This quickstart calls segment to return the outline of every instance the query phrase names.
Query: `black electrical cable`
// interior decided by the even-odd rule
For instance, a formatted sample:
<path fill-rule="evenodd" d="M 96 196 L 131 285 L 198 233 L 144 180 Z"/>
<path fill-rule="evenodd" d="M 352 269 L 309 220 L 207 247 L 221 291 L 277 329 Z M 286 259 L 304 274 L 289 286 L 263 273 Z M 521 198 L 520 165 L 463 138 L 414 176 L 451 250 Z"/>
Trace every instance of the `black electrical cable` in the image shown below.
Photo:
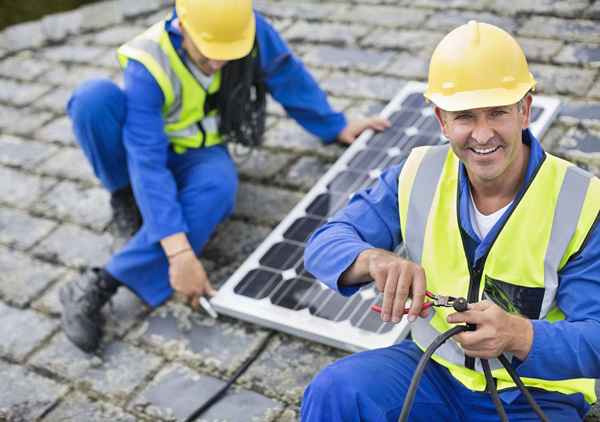
<path fill-rule="evenodd" d="M 483 370 L 486 380 L 486 390 L 490 395 L 502 422 L 508 422 L 508 418 L 503 405 L 502 404 L 499 397 L 495 382 L 492 376 L 491 370 L 487 359 L 480 359 Z"/>
<path fill-rule="evenodd" d="M 185 420 L 185 422 L 192 422 L 204 413 L 225 395 L 227 391 L 233 384 L 249 367 L 259 356 L 265 349 L 270 340 L 273 336 L 275 332 L 271 332 L 246 361 L 234 374 L 223 387 L 207 400 L 189 416 Z"/>
<path fill-rule="evenodd" d="M 520 378 L 515 372 L 507 358 L 502 354 L 498 358 L 517 386 L 524 395 L 530 405 L 534 411 L 538 416 L 542 422 L 549 422 L 549 420 L 544 413 L 531 394 L 527 389 Z"/>
<path fill-rule="evenodd" d="M 416 393 L 417 388 L 425 368 L 429 360 L 435 351 L 447 340 L 451 337 L 461 332 L 470 330 L 470 328 L 465 325 L 459 325 L 461 326 L 456 326 L 440 335 L 430 344 L 421 358 L 417 366 L 407 393 L 398 422 L 406 422 L 408 418 Z"/>

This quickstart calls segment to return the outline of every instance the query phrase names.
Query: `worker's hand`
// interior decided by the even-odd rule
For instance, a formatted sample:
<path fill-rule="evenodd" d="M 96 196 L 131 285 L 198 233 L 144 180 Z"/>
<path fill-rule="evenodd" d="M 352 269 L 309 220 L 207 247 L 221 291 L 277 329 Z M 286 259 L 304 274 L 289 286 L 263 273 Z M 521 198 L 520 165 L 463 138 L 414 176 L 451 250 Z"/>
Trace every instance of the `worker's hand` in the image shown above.
<path fill-rule="evenodd" d="M 382 318 L 386 322 L 390 320 L 396 323 L 402 319 L 407 299 L 411 297 L 412 301 L 408 315 L 409 321 L 414 321 L 419 315 L 425 317 L 428 313 L 428 309 L 422 310 L 422 306 L 425 298 L 426 286 L 425 274 L 423 268 L 413 262 L 406 260 L 391 252 L 379 249 L 372 249 L 369 254 L 368 261 L 368 271 L 375 283 L 378 290 L 383 293 Z"/>
<path fill-rule="evenodd" d="M 359 119 L 348 122 L 347 126 L 338 134 L 337 140 L 344 144 L 351 144 L 365 129 L 372 129 L 378 131 L 382 131 L 389 127 L 390 127 L 390 122 L 385 118 L 375 116 L 373 117 Z"/>
<path fill-rule="evenodd" d="M 193 309 L 198 309 L 199 304 L 198 301 L 200 296 L 213 296 L 217 293 L 212 286 L 201 263 L 197 258 L 191 249 L 188 251 L 178 254 L 169 260 L 169 273 L 170 283 L 173 289 L 187 298 Z"/>
<path fill-rule="evenodd" d="M 508 313 L 491 301 L 485 300 L 480 302 L 469 305 L 469 309 L 464 312 L 450 314 L 447 318 L 448 323 L 470 323 L 478 326 L 475 331 L 462 332 L 453 337 L 462 347 L 468 356 L 488 359 L 498 357 L 501 353 L 510 352 L 523 361 L 528 355 L 533 339 L 533 328 L 531 322 L 526 318 Z"/>

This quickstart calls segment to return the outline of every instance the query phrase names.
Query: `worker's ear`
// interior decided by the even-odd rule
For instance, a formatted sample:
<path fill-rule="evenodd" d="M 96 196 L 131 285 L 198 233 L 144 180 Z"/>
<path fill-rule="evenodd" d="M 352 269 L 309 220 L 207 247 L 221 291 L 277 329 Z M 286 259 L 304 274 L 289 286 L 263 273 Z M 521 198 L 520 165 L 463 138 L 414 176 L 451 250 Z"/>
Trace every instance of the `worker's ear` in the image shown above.
<path fill-rule="evenodd" d="M 523 130 L 524 129 L 528 128 L 530 123 L 530 119 L 532 99 L 532 95 L 531 94 L 527 94 L 525 98 L 522 100 L 520 114 L 521 122 Z"/>
<path fill-rule="evenodd" d="M 440 108 L 436 106 L 434 106 L 434 113 L 439 124 L 442 132 L 445 137 L 448 138 L 447 131 L 447 115 L 445 111 Z"/>

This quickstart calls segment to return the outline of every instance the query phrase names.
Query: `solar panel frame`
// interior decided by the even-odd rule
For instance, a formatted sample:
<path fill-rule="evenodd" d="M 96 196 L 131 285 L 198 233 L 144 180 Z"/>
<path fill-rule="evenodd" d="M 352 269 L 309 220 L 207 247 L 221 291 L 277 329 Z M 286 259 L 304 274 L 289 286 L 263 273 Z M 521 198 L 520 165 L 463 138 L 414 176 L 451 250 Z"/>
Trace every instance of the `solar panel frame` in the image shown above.
<path fill-rule="evenodd" d="M 404 320 L 397 324 L 383 324 L 374 332 L 358 328 L 353 325 L 369 326 L 377 323 L 379 316 L 369 310 L 371 303 L 377 302 L 377 293 L 372 285 L 364 288 L 347 301 L 337 316 L 347 316 L 343 321 L 328 320 L 315 315 L 324 314 L 329 311 L 322 305 L 327 301 L 335 301 L 324 285 L 319 285 L 320 291 L 310 288 L 299 299 L 294 308 L 300 307 L 308 294 L 323 301 L 318 309 L 311 309 L 307 306 L 298 311 L 272 304 L 272 298 L 283 301 L 284 289 L 290 291 L 300 281 L 279 282 L 270 294 L 259 300 L 235 293 L 236 287 L 251 271 L 263 270 L 280 273 L 283 280 L 304 280 L 304 287 L 314 277 L 303 270 L 302 259 L 278 269 L 272 267 L 268 254 L 275 245 L 282 243 L 303 248 L 303 243 L 290 238 L 289 233 L 300 218 L 325 220 L 328 216 L 318 215 L 312 211 L 322 211 L 322 206 L 315 202 L 329 194 L 335 199 L 333 209 L 341 207 L 351 195 L 350 190 L 363 187 L 375 180 L 382 170 L 378 167 L 358 174 L 366 174 L 370 177 L 365 181 L 358 177 L 338 192 L 331 192 L 327 187 L 336 183 L 335 178 L 342 172 L 349 169 L 350 162 L 371 150 L 377 157 L 377 151 L 384 151 L 387 156 L 377 167 L 401 161 L 405 157 L 404 147 L 419 143 L 421 133 L 413 126 L 417 121 L 421 127 L 425 126 L 434 136 L 428 136 L 420 139 L 435 142 L 436 130 L 431 126 L 432 108 L 420 108 L 422 116 L 409 123 L 410 127 L 395 131 L 395 135 L 405 137 L 402 149 L 393 147 L 386 150 L 385 144 L 380 148 L 372 148 L 378 142 L 373 140 L 377 135 L 368 129 L 350 146 L 262 243 L 231 276 L 212 300 L 214 307 L 220 313 L 352 352 L 388 346 L 406 337 L 411 326 Z M 557 114 L 560 103 L 558 99 L 544 96 L 534 96 L 534 106 L 537 119 L 530 123 L 530 129 L 540 139 Z M 401 108 L 402 102 L 419 107 L 424 103 L 422 95 L 426 85 L 419 82 L 407 82 L 379 115 L 388 118 Z"/>

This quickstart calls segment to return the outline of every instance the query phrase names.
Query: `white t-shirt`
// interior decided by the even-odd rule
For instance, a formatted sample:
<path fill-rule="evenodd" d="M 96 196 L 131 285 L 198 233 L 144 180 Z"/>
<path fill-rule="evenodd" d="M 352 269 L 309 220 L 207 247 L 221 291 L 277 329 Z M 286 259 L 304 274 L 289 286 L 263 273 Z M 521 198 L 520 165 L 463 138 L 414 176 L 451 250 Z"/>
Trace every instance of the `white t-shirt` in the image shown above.
<path fill-rule="evenodd" d="M 495 212 L 491 214 L 487 215 L 482 214 L 477 208 L 474 201 L 471 192 L 470 195 L 470 217 L 471 223 L 475 231 L 480 237 L 483 240 L 487 235 L 491 229 L 500 218 L 507 209 L 509 208 L 513 201 L 512 201 L 504 207 Z"/>

